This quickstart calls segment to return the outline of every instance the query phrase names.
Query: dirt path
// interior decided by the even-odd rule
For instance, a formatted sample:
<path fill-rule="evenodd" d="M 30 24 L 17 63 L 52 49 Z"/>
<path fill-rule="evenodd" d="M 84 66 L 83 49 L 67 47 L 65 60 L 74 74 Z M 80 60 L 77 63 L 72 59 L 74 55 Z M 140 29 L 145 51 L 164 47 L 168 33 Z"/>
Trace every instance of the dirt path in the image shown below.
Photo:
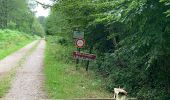
<path fill-rule="evenodd" d="M 17 71 L 16 77 L 12 83 L 12 86 L 8 93 L 3 100 L 36 100 L 45 99 L 46 97 L 44 92 L 43 91 L 43 75 L 42 71 L 43 65 L 44 52 L 45 46 L 45 41 L 43 40 L 41 40 L 38 46 L 34 52 L 28 57 L 27 58 L 25 62 L 21 68 Z"/>
<path fill-rule="evenodd" d="M 7 72 L 8 72 L 17 65 L 17 64 L 20 60 L 26 53 L 27 52 L 31 49 L 33 45 L 36 45 L 34 44 L 38 41 L 35 41 L 30 44 L 24 47 L 18 51 L 9 56 L 8 56 L 2 60 L 0 60 L 0 76 Z"/>

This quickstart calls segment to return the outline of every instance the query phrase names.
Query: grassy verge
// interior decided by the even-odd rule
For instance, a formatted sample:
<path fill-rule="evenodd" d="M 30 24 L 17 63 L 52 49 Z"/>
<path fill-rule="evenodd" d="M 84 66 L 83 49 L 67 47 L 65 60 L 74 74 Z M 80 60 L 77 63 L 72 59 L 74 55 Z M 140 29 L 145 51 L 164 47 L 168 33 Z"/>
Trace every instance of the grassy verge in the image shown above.
<path fill-rule="evenodd" d="M 19 31 L 4 30 L 0 30 L 0 59 L 2 59 L 8 55 L 24 46 L 32 41 L 34 37 L 26 34 L 25 33 L 17 32 Z"/>
<path fill-rule="evenodd" d="M 11 85 L 11 82 L 15 76 L 17 68 L 22 66 L 22 65 L 27 57 L 28 56 L 35 50 L 39 42 L 38 42 L 26 53 L 18 63 L 10 72 L 4 73 L 2 77 L 0 77 L 0 98 L 1 98 L 6 94 L 9 89 Z"/>
<path fill-rule="evenodd" d="M 52 38 L 48 39 L 47 37 L 46 57 L 45 58 L 45 72 L 46 80 L 45 85 L 48 92 L 48 94 L 50 98 L 59 99 L 63 99 L 82 98 L 106 98 L 111 97 L 111 94 L 107 92 L 106 92 L 104 88 L 102 88 L 102 83 L 100 79 L 101 78 L 97 78 L 94 73 L 90 72 L 86 72 L 85 70 L 81 68 L 78 70 L 75 69 L 75 65 L 73 64 L 66 63 L 68 59 L 69 55 L 70 56 L 72 55 L 68 53 L 69 47 L 70 46 L 63 46 L 59 44 L 56 43 L 56 39 Z"/>

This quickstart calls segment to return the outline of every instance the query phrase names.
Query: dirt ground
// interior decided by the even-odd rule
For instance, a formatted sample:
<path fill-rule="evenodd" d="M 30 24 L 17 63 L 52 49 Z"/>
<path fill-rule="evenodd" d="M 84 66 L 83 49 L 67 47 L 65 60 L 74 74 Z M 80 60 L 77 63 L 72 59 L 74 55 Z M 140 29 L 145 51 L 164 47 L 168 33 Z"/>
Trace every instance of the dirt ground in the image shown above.
<path fill-rule="evenodd" d="M 23 65 L 17 71 L 15 79 L 12 81 L 12 85 L 11 88 L 7 94 L 2 100 L 35 100 L 46 99 L 46 96 L 44 91 L 43 88 L 44 77 L 43 72 L 43 63 L 45 47 L 45 41 L 43 40 L 41 40 L 37 47 L 26 59 Z M 4 60 L 8 62 L 13 64 L 11 64 L 12 66 L 15 62 L 16 64 L 19 58 L 20 59 L 24 54 L 27 50 L 33 46 L 34 42 L 33 43 L 20 50 L 21 51 L 17 52 L 11 57 L 9 56 Z M 2 73 L 11 69 L 11 67 L 7 67 L 0 71 Z M 19 55 L 16 57 L 14 56 Z M 2 61 L 0 64 L 1 65 Z"/>
<path fill-rule="evenodd" d="M 36 45 L 34 44 L 38 41 L 36 41 L 32 42 L 32 43 L 28 45 L 16 52 L 6 57 L 2 60 L 0 60 L 0 76 L 1 76 L 5 73 L 10 71 L 12 68 L 16 67 L 17 64 L 20 60 L 26 53 L 27 52 L 31 49 L 33 45 Z"/>

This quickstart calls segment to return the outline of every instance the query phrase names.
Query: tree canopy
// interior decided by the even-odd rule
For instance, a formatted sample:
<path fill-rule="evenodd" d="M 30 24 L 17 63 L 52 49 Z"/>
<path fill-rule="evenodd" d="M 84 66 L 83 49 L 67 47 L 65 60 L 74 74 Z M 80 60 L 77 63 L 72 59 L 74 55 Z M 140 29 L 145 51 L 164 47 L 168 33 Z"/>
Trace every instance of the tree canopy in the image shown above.
<path fill-rule="evenodd" d="M 85 51 L 92 50 L 97 56 L 97 60 L 91 64 L 91 69 L 95 70 L 108 80 L 106 83 L 106 88 L 111 91 L 116 87 L 120 86 L 125 88 L 129 91 L 131 96 L 136 96 L 143 100 L 151 99 L 158 100 L 167 100 L 170 96 L 170 73 L 170 64 L 168 63 L 170 60 L 170 15 L 169 0 L 57 0 L 52 8 L 51 14 L 46 20 L 46 31 L 48 34 L 55 35 L 55 34 L 66 35 L 71 38 L 70 34 L 77 28 L 81 31 L 85 31 L 85 38 L 87 42 L 86 47 L 82 49 Z"/>
<path fill-rule="evenodd" d="M 22 31 L 28 33 L 35 33 L 39 35 L 43 34 L 45 34 L 41 32 L 43 32 L 42 28 L 40 28 L 38 29 L 37 27 L 41 27 L 41 25 L 38 21 L 34 14 L 35 13 L 30 10 L 31 7 L 34 7 L 34 5 L 31 6 L 29 3 L 29 0 L 0 0 L 0 16 L 1 14 L 0 19 L 0 28 L 5 29 L 5 28 L 17 30 Z M 36 31 L 35 29 L 36 28 Z"/>

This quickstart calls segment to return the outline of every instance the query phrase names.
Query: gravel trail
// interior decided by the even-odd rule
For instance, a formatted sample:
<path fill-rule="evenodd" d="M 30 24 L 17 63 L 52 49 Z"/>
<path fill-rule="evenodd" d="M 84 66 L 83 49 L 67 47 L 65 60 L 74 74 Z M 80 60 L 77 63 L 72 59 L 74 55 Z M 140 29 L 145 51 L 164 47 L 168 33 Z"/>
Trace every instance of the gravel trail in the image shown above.
<path fill-rule="evenodd" d="M 43 61 L 44 57 L 45 41 L 43 40 L 41 40 L 36 49 L 32 53 L 29 57 L 26 58 L 25 62 L 20 69 L 18 69 L 15 79 L 13 80 L 11 88 L 3 100 L 35 100 L 46 99 L 46 96 L 43 90 L 43 84 L 44 76 L 42 71 L 43 69 Z"/>
<path fill-rule="evenodd" d="M 20 60 L 26 53 L 27 52 L 31 49 L 33 45 L 36 45 L 34 44 L 38 41 L 35 41 L 26 46 L 14 53 L 6 57 L 2 60 L 0 60 L 0 76 L 1 76 L 5 73 L 10 71 L 12 68 L 16 67 L 16 66 Z"/>

